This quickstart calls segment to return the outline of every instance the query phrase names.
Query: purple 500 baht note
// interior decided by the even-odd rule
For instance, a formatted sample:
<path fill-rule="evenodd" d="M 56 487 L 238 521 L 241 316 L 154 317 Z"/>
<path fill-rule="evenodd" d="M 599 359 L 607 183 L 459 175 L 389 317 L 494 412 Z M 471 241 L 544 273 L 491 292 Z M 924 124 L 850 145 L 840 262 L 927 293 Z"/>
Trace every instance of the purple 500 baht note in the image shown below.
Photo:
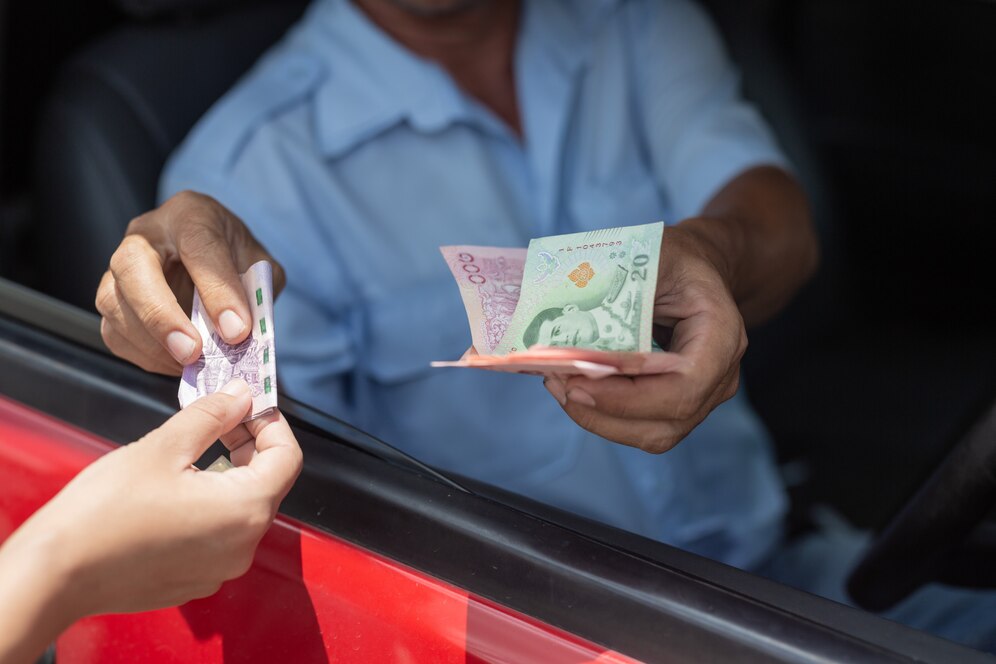
<path fill-rule="evenodd" d="M 523 248 L 508 248 L 465 246 L 444 246 L 440 249 L 459 287 L 471 328 L 474 347 L 481 353 L 491 353 L 502 339 L 515 311 L 519 299 L 527 250 Z"/>
<path fill-rule="evenodd" d="M 228 345 L 216 331 L 210 319 L 203 310 L 199 294 L 195 289 L 191 318 L 202 339 L 202 354 L 196 362 L 185 367 L 178 392 L 181 409 L 201 397 L 216 392 L 232 379 L 241 377 L 249 384 L 253 398 L 252 408 L 244 421 L 255 419 L 275 408 L 277 404 L 276 360 L 274 344 L 272 268 L 268 262 L 261 261 L 251 265 L 241 277 L 253 319 L 251 335 L 239 344 Z"/>

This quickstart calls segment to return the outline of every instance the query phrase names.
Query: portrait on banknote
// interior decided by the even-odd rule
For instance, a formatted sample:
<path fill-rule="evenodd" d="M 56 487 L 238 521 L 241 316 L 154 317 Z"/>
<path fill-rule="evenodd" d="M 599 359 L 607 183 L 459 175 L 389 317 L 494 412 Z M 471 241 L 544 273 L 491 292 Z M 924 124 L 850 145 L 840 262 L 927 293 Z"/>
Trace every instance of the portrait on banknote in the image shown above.
<path fill-rule="evenodd" d="M 602 350 L 615 350 L 635 348 L 638 342 L 641 308 L 640 281 L 629 280 L 630 271 L 625 265 L 618 263 L 611 267 L 608 275 L 596 275 L 587 261 L 578 266 L 585 278 L 585 295 L 568 302 L 544 309 L 535 316 L 522 335 L 526 349 L 535 345 L 550 346 L 564 346 Z M 597 277 L 602 288 L 589 288 L 595 285 Z M 596 304 L 590 305 L 593 297 L 599 297 Z M 568 298 L 574 294 L 567 293 Z"/>

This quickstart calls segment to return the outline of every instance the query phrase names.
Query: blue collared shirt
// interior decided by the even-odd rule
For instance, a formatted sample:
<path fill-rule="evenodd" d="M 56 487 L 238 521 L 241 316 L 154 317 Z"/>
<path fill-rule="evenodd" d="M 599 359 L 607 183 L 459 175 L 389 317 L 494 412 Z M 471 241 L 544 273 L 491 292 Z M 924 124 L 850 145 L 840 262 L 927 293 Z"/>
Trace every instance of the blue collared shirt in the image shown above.
<path fill-rule="evenodd" d="M 737 76 L 704 12 L 683 0 L 525 0 L 513 62 L 523 131 L 521 139 L 485 107 L 461 91 L 444 70 L 399 46 L 346 0 L 317 0 L 299 24 L 203 118 L 171 160 L 161 182 L 162 198 L 187 188 L 213 195 L 238 215 L 287 270 L 288 284 L 276 307 L 280 380 L 285 392 L 353 423 L 430 464 L 480 479 L 587 516 L 741 566 L 752 566 L 769 552 L 779 537 L 785 502 L 764 429 L 741 394 L 718 408 L 676 449 L 658 457 L 605 441 L 573 424 L 536 378 L 479 371 L 430 369 L 430 360 L 458 358 L 471 343 L 463 304 L 437 246 L 454 244 L 525 246 L 532 237 L 693 216 L 730 178 L 752 166 L 785 162 L 757 112 L 739 98 Z"/>

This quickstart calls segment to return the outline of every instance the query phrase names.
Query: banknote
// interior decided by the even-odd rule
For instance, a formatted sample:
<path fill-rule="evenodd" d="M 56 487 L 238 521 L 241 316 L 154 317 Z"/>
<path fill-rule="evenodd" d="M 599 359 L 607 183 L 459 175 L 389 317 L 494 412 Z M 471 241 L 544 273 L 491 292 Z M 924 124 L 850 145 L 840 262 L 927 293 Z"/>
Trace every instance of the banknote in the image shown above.
<path fill-rule="evenodd" d="M 459 286 L 472 331 L 473 345 L 458 361 L 432 362 L 437 367 L 470 367 L 512 372 L 580 374 L 595 378 L 615 374 L 655 373 L 669 370 L 671 360 L 667 353 L 653 353 L 652 318 L 663 223 L 659 223 L 540 238 L 531 241 L 528 249 L 458 246 L 440 248 Z"/>
<path fill-rule="evenodd" d="M 652 316 L 663 222 L 638 226 L 624 227 L 534 239 L 530 242 L 518 304 L 504 336 L 494 351 L 497 356 L 525 350 L 535 345 L 586 348 L 605 351 L 651 352 L 652 343 Z"/>
<path fill-rule="evenodd" d="M 252 317 L 252 332 L 242 343 L 231 345 L 226 343 L 216 331 L 209 317 L 203 309 L 199 294 L 195 289 L 191 318 L 202 339 L 202 353 L 198 360 L 184 368 L 178 394 L 181 409 L 201 397 L 216 392 L 233 379 L 241 377 L 248 383 L 252 394 L 252 408 L 244 421 L 253 420 L 277 407 L 276 357 L 274 343 L 272 266 L 267 261 L 258 261 L 240 276 Z"/>
<path fill-rule="evenodd" d="M 663 352 L 657 346 L 653 352 L 614 352 L 569 348 L 561 348 L 535 346 L 529 350 L 502 355 L 480 355 L 472 347 L 457 361 L 435 361 L 431 363 L 433 367 L 458 367 L 486 369 L 503 372 L 544 374 L 581 375 L 591 378 L 600 378 L 613 375 L 633 375 L 663 373 L 676 370 L 683 364 L 682 358 L 674 353 Z"/>
<path fill-rule="evenodd" d="M 206 471 L 217 472 L 225 472 L 235 467 L 227 457 L 223 456 L 219 456 L 215 461 L 205 468 Z"/>
<path fill-rule="evenodd" d="M 502 339 L 511 321 L 518 302 L 527 250 L 523 248 L 507 248 L 464 246 L 445 246 L 440 249 L 459 287 L 470 325 L 474 347 L 479 353 L 491 354 Z"/>

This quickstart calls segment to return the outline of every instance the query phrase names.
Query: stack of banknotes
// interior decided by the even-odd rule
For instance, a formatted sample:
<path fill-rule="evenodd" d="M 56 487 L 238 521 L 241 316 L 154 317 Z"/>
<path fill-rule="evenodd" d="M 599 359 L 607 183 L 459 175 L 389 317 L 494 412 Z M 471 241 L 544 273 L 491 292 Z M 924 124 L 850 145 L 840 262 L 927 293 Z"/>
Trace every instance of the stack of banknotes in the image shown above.
<path fill-rule="evenodd" d="M 215 329 L 208 315 L 204 311 L 199 294 L 195 289 L 191 319 L 202 339 L 202 354 L 196 362 L 184 368 L 178 394 L 181 407 L 185 407 L 200 397 L 216 392 L 233 379 L 241 377 L 248 383 L 252 394 L 252 408 L 244 421 L 255 419 L 277 408 L 276 357 L 274 343 L 272 266 L 264 260 L 251 265 L 241 278 L 252 316 L 252 332 L 243 342 L 232 345 L 225 342 Z"/>
<path fill-rule="evenodd" d="M 654 305 L 663 222 L 533 239 L 527 249 L 466 246 L 445 246 L 440 249 L 459 287 L 471 328 L 473 345 L 458 361 L 433 361 L 434 367 L 462 367 L 521 373 L 580 374 L 595 378 L 618 374 L 629 375 L 666 372 L 671 354 L 656 351 L 652 337 Z"/>

